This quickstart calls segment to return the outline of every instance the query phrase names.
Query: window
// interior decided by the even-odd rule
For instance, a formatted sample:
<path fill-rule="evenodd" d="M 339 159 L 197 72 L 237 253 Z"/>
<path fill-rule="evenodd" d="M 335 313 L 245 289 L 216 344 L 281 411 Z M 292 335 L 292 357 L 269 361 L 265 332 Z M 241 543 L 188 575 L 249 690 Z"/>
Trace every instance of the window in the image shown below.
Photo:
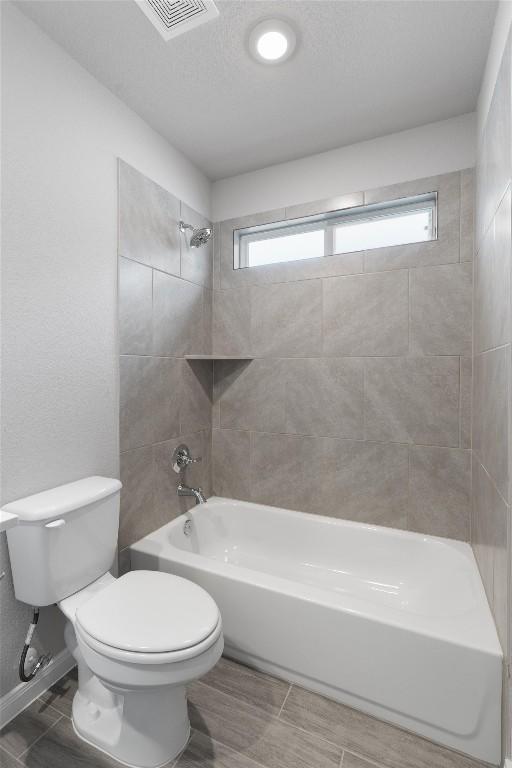
<path fill-rule="evenodd" d="M 331 212 L 318 215 L 241 229 L 234 231 L 234 268 L 244 268 L 314 258 L 382 247 L 409 244 L 437 239 L 437 192 L 414 197 Z"/>

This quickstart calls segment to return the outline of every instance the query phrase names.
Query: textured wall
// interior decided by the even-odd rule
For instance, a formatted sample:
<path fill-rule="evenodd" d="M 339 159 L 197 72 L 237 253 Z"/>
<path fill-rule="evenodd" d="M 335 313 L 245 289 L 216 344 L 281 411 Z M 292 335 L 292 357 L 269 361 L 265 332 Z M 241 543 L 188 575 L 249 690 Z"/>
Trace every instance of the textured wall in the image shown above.
<path fill-rule="evenodd" d="M 211 333 L 213 251 L 212 242 L 196 250 L 189 247 L 190 234 L 180 234 L 178 225 L 180 218 L 195 226 L 205 226 L 208 222 L 178 199 L 124 162 L 119 163 L 119 281 L 120 359 L 120 436 L 122 493 L 120 531 L 121 569 L 126 568 L 128 553 L 121 552 L 136 540 L 167 522 L 191 505 L 191 500 L 177 497 L 176 488 L 180 478 L 171 470 L 171 454 L 180 442 L 188 443 L 193 456 L 203 456 L 203 461 L 187 471 L 186 482 L 201 485 L 208 494 L 210 490 L 210 471 L 212 362 L 184 360 L 185 354 L 202 354 L 211 351 Z"/>
<path fill-rule="evenodd" d="M 195 205 L 208 200 L 209 182 L 182 156 L 66 54 L 17 9 L 5 2 L 0 3 L 2 18 L 2 496 L 2 503 L 91 474 L 118 475 L 117 231 L 117 155 L 122 156 Z M 18 684 L 17 664 L 32 611 L 14 599 L 5 537 L 0 536 L 0 569 L 8 574 L 0 583 L 1 642 L 0 657 L 0 695 Z M 55 608 L 43 610 L 38 632 L 48 650 L 59 651 L 63 646 L 61 615 Z"/>
<path fill-rule="evenodd" d="M 512 390 L 511 367 L 512 334 L 511 321 L 511 279 L 512 257 L 511 224 L 511 43 L 509 39 L 505 49 L 479 145 L 477 168 L 477 195 L 474 276 L 474 384 L 473 393 L 474 413 L 472 433 L 473 461 L 472 524 L 472 543 L 505 655 L 510 661 L 510 608 L 511 530 L 510 520 L 511 480 L 510 462 L 512 458 L 511 395 Z M 509 686 L 511 681 L 505 677 L 505 749 L 510 754 Z"/>
<path fill-rule="evenodd" d="M 469 170 L 223 222 L 218 226 L 213 319 L 213 346 L 215 353 L 253 355 L 252 362 L 216 361 L 214 373 L 213 485 L 216 494 L 462 539 L 469 539 L 471 345 L 473 173 Z M 232 230 L 238 227 L 411 195 L 438 190 L 439 237 L 437 241 L 233 271 Z"/>

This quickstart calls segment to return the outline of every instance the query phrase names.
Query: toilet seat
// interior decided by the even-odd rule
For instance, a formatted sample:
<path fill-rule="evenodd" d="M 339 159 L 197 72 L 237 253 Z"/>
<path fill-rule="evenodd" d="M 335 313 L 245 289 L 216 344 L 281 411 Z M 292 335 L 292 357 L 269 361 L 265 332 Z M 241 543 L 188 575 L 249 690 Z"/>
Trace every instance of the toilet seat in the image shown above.
<path fill-rule="evenodd" d="M 89 648 L 107 659 L 122 662 L 126 664 L 149 665 L 163 665 L 185 661 L 206 652 L 218 639 L 222 633 L 222 624 L 220 619 L 212 634 L 196 645 L 177 651 L 172 651 L 160 653 L 146 653 L 127 651 L 103 644 L 87 635 L 79 626 L 75 626 L 75 630 L 80 640 L 86 644 Z"/>
<path fill-rule="evenodd" d="M 213 599 L 199 586 L 188 580 L 165 573 L 154 571 L 132 571 L 110 583 L 77 608 L 75 616 L 75 629 L 83 642 L 103 656 L 128 663 L 145 664 L 162 664 L 186 659 L 203 652 L 213 644 L 221 633 L 220 613 Z"/>

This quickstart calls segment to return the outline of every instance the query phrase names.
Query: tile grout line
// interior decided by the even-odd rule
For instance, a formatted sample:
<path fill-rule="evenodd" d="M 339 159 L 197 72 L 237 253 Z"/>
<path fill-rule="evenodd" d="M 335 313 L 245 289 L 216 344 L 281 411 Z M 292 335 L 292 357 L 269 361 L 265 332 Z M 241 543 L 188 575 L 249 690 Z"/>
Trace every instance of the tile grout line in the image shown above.
<path fill-rule="evenodd" d="M 253 430 L 248 432 L 249 438 L 249 448 L 248 471 L 248 477 L 249 499 L 253 500 L 254 496 L 253 491 L 253 477 L 254 455 L 254 434 Z"/>
<path fill-rule="evenodd" d="M 459 263 L 461 263 L 461 253 L 462 231 L 462 207 L 463 209 L 462 200 L 462 187 L 463 183 L 462 174 L 460 170 L 459 173 L 459 223 Z"/>
<path fill-rule="evenodd" d="M 118 259 L 123 259 L 128 262 L 137 264 L 148 269 L 179 281 L 204 289 L 209 290 L 207 289 L 213 290 L 209 286 L 182 276 L 178 274 L 164 270 L 160 267 L 156 267 L 136 259 L 130 256 L 126 256 L 118 252 Z M 181 271 L 181 255 L 180 257 L 180 273 Z"/>
<path fill-rule="evenodd" d="M 369 757 L 359 752 L 354 752 L 351 750 L 345 750 L 343 754 L 351 755 L 367 762 L 370 767 L 375 768 L 387 768 L 381 763 L 376 763 L 373 757 Z M 453 754 L 458 754 L 457 752 Z"/>
<path fill-rule="evenodd" d="M 19 755 L 17 759 L 21 762 L 21 758 L 29 752 L 42 738 L 48 734 L 51 729 L 55 726 L 65 717 L 63 714 L 59 713 L 59 717 L 41 734 Z M 54 709 L 51 705 L 49 706 Z"/>
<path fill-rule="evenodd" d="M 482 457 L 480 456 L 478 451 L 473 450 L 474 456 L 485 473 L 489 481 L 492 485 L 495 491 L 499 496 L 506 507 L 510 509 L 510 502 L 505 499 L 500 489 L 497 487 L 495 478 L 493 476 L 483 462 Z"/>
<path fill-rule="evenodd" d="M 474 356 L 476 357 L 489 354 L 489 353 L 494 352 L 500 351 L 510 346 L 510 342 L 506 342 L 495 347 L 491 347 L 484 349 L 474 351 Z"/>
<path fill-rule="evenodd" d="M 274 715 L 270 715 L 271 718 L 286 726 L 293 730 L 297 731 L 324 744 L 326 744 L 342 752 L 344 751 L 344 747 L 337 743 L 324 738 L 315 733 L 288 721 L 280 718 L 279 719 Z M 219 739 L 214 739 L 220 744 L 236 752 L 232 747 Z M 262 709 L 253 705 L 247 705 L 258 711 L 265 713 L 265 710 Z M 240 701 L 240 700 L 230 696 L 229 694 L 225 694 L 236 701 Z M 209 732 L 201 731 L 204 735 L 209 736 Z M 262 768 L 268 768 L 268 766 L 262 766 Z"/>
<path fill-rule="evenodd" d="M 230 753 L 238 757 L 247 758 L 246 754 L 237 750 L 230 746 L 223 743 L 202 731 L 196 728 L 191 728 L 191 736 L 187 745 L 180 755 L 175 764 L 174 764 L 168 768 L 176 768 L 179 761 L 185 753 L 193 734 L 196 733 L 202 736 L 206 736 L 213 742 L 220 745 Z M 268 766 L 253 757 L 248 758 L 255 766 L 259 766 L 261 768 L 269 768 Z"/>
<path fill-rule="evenodd" d="M 315 733 L 284 719 L 280 718 L 270 713 L 259 706 L 245 701 L 231 694 L 221 690 L 200 680 L 197 685 L 207 687 L 217 692 L 219 692 L 236 702 L 241 702 L 250 708 L 266 715 L 271 719 L 286 725 L 292 729 L 300 732 L 342 751 L 345 750 L 343 746 L 327 739 Z M 232 749 L 229 744 L 226 744 L 218 739 L 216 740 L 220 743 L 229 748 Z M 200 732 L 204 734 L 206 732 L 202 731 Z M 292 683 L 290 687 L 294 687 Z"/>
<path fill-rule="evenodd" d="M 329 745 L 344 753 L 358 757 L 376 768 L 387 768 L 383 762 L 377 762 L 374 756 L 366 755 L 358 750 L 354 750 L 346 745 L 332 741 L 316 733 L 271 713 L 256 704 L 248 702 L 207 683 L 199 681 L 197 685 L 206 687 L 221 694 L 232 700 L 243 704 L 252 709 L 267 715 L 270 720 L 277 721 L 288 726 L 293 730 L 303 733 L 319 741 Z M 473 761 L 469 756 L 433 741 L 428 738 L 391 724 L 386 724 L 402 734 L 409 734 L 419 741 L 427 743 L 454 758 L 462 756 Z M 292 682 L 281 708 L 281 713 L 293 687 L 304 690 Z M 212 739 L 238 754 L 236 749 L 217 738 Z M 196 728 L 198 732 L 211 737 L 209 733 Z M 472 768 L 480 768 L 478 761 Z M 375 720 L 381 723 L 385 722 L 371 716 Z M 484 768 L 484 762 L 480 767 Z"/>
<path fill-rule="evenodd" d="M 289 279 L 271 280 L 260 282 L 243 282 L 239 285 L 235 284 L 231 284 L 230 286 L 213 289 L 223 293 L 235 292 L 240 290 L 253 288 L 262 289 L 278 285 L 285 285 L 310 282 L 315 281 L 326 281 L 346 278 L 361 277 L 368 275 L 379 275 L 408 270 L 414 270 L 435 269 L 439 267 L 450 266 L 469 263 L 469 261 L 460 262 L 458 254 L 456 260 L 444 261 L 433 263 L 416 264 L 412 263 L 401 264 L 396 266 L 390 266 L 380 269 L 372 269 L 367 271 L 353 272 L 336 272 L 332 274 L 307 277 L 301 277 Z M 199 287 L 208 288 L 200 283 L 195 283 L 157 269 L 168 276 L 183 280 Z M 355 251 L 350 254 L 365 254 L 369 251 Z M 427 243 L 440 242 L 438 241 L 419 241 Z M 388 246 L 391 247 L 404 247 L 402 246 Z"/>
<path fill-rule="evenodd" d="M 282 712 L 287 701 L 292 688 L 292 684 L 290 684 L 282 704 L 278 713 L 277 718 L 280 718 Z"/>
<path fill-rule="evenodd" d="M 217 360 L 221 362 L 249 362 L 257 360 L 275 361 L 280 360 L 330 360 L 334 359 L 343 360 L 349 360 L 358 359 L 363 361 L 376 359 L 393 360 L 409 359 L 416 360 L 443 358 L 456 358 L 461 356 L 460 352 L 452 353 L 418 354 L 389 354 L 385 355 L 367 354 L 326 354 L 294 355 L 290 356 L 284 355 L 252 355 L 250 352 L 248 357 L 242 356 L 231 356 L 210 358 L 206 357 L 191 357 L 186 353 L 182 355 L 168 355 L 157 353 L 126 353 L 120 353 L 119 358 L 149 358 L 180 360 L 188 362 L 213 362 Z M 475 354 L 481 354 L 502 349 L 511 342 L 505 342 L 499 346 L 483 349 Z"/>
<path fill-rule="evenodd" d="M 119 452 L 122 455 L 146 448 L 150 448 L 154 446 L 159 446 L 164 445 L 167 443 L 175 441 L 181 438 L 186 438 L 195 436 L 208 431 L 212 428 L 210 424 L 209 426 L 204 426 L 197 430 L 191 431 L 186 430 L 165 440 L 158 441 L 153 443 L 144 443 L 131 448 L 126 449 Z M 232 430 L 235 431 L 245 431 L 243 430 Z M 278 433 L 269 433 L 273 435 Z"/>
<path fill-rule="evenodd" d="M 250 428 L 251 429 L 236 427 L 213 427 L 216 429 L 227 432 L 233 432 L 250 433 L 258 435 L 263 435 L 296 438 L 310 438 L 322 440 L 329 440 L 343 442 L 369 443 L 373 445 L 414 447 L 427 448 L 437 448 L 444 450 L 468 451 L 470 448 L 462 448 L 458 445 L 450 445 L 431 443 L 409 442 L 361 438 L 357 437 L 345 437 L 321 434 L 290 432 L 266 431 Z M 171 441 L 177 438 L 170 438 L 169 440 L 153 444 L 156 445 Z M 138 448 L 124 450 L 122 453 L 127 453 Z M 210 427 L 205 427 L 200 431 L 207 431 Z M 145 447 L 152 444 L 147 444 L 139 447 Z"/>
<path fill-rule="evenodd" d="M 12 760 L 18 765 L 22 766 L 23 764 L 6 749 L 4 747 L 0 746 L 0 766 L 2 762 L 2 753 L 6 756 L 11 760 Z"/>
<path fill-rule="evenodd" d="M 462 415 L 463 417 L 462 398 L 462 356 L 459 356 L 459 405 L 458 409 L 459 431 L 459 447 L 461 448 L 463 447 L 462 430 Z"/>
<path fill-rule="evenodd" d="M 362 436 L 363 434 L 362 440 L 365 441 L 367 440 L 367 399 L 366 395 L 367 385 L 367 364 L 366 360 L 363 360 L 362 371 Z"/>
<path fill-rule="evenodd" d="M 411 489 L 411 444 L 407 444 L 407 497 L 406 520 L 406 530 L 410 530 L 411 516 L 411 502 L 412 498 Z"/>
<path fill-rule="evenodd" d="M 470 487 L 469 510 L 468 541 L 474 553 L 474 536 L 476 533 L 474 530 L 473 510 L 474 476 L 474 463 L 475 457 L 473 451 L 474 410 L 475 394 L 474 390 L 475 380 L 475 335 L 476 325 L 475 321 L 476 295 L 477 264 L 476 245 L 477 235 L 476 228 L 477 202 L 476 198 L 477 190 L 476 168 L 473 177 L 472 192 L 473 220 L 472 225 L 471 274 L 472 283 L 471 304 L 471 348 L 470 397 L 469 441 L 470 457 Z"/>
<path fill-rule="evenodd" d="M 407 334 L 408 338 L 407 347 L 407 357 L 411 357 L 411 313 L 412 309 L 411 292 L 411 281 L 410 268 L 407 271 L 407 300 L 408 298 L 407 307 Z"/>

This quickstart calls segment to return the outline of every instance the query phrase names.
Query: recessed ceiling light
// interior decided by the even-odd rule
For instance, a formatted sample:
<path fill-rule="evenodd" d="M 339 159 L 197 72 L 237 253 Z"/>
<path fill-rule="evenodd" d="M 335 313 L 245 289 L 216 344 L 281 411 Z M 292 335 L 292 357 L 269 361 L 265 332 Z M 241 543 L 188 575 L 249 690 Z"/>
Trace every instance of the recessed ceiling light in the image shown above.
<path fill-rule="evenodd" d="M 249 37 L 249 49 L 252 55 L 257 61 L 269 64 L 274 64 L 283 62 L 291 56 L 296 46 L 296 35 L 293 29 L 287 22 L 277 19 L 268 19 L 257 24 L 252 30 Z"/>

